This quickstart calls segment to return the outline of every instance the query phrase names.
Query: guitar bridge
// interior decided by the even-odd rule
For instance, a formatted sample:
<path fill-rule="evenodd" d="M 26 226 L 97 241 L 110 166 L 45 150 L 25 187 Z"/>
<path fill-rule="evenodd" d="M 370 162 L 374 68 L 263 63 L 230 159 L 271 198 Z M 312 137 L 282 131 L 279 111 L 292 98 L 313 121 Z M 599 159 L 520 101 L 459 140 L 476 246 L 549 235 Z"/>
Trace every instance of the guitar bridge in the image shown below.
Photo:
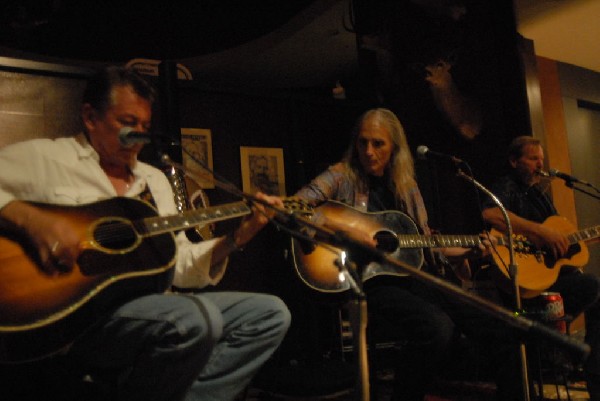
<path fill-rule="evenodd" d="M 544 253 L 546 253 L 542 251 L 538 251 L 536 252 L 535 253 L 535 257 L 537 262 L 540 263 L 544 263 Z"/>

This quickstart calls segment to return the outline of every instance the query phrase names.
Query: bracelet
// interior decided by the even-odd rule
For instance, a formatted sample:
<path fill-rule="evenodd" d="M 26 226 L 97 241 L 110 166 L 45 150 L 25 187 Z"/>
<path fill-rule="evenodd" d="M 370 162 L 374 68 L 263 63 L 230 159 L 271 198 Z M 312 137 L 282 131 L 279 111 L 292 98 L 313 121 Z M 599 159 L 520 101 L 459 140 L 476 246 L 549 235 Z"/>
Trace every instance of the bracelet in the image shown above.
<path fill-rule="evenodd" d="M 239 252 L 243 251 L 243 247 L 238 246 L 235 240 L 235 231 L 232 231 L 226 235 L 226 239 L 225 240 L 227 244 L 230 253 L 235 252 Z"/>

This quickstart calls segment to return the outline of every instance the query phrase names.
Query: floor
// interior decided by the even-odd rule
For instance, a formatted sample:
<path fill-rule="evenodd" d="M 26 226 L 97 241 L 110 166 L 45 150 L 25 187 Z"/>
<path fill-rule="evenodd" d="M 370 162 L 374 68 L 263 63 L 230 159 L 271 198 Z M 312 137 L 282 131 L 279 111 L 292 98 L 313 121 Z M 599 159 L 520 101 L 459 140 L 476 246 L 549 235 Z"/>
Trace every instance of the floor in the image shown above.
<path fill-rule="evenodd" d="M 320 363 L 309 363 L 307 367 L 302 364 L 279 364 L 274 368 L 264 369 L 255 379 L 253 386 L 248 391 L 243 401 L 390 401 L 393 378 L 393 370 L 386 368 L 377 371 L 374 377 L 368 377 L 371 386 L 374 391 L 367 397 L 361 397 L 360 386 L 356 386 L 357 376 L 356 366 L 351 363 L 338 360 L 325 360 Z M 530 396 L 531 401 L 559 400 L 582 401 L 590 400 L 580 372 L 572 368 L 564 376 L 548 370 L 543 372 L 543 392 L 539 394 L 539 377 L 528 377 L 533 390 Z M 466 381 L 450 377 L 438 380 L 430 390 L 424 401 L 488 401 L 494 398 L 495 386 L 492 382 L 480 381 Z"/>
<path fill-rule="evenodd" d="M 244 401 L 355 401 L 390 401 L 393 379 L 393 371 L 389 368 L 396 355 L 393 351 L 396 344 L 376 344 L 378 357 L 374 360 L 377 365 L 376 373 L 370 377 L 371 387 L 377 390 L 368 397 L 360 397 L 360 387 L 356 386 L 357 377 L 353 351 L 351 333 L 344 324 L 345 319 L 339 319 L 342 328 L 336 328 L 332 343 L 321 344 L 320 341 L 309 341 L 313 332 L 315 337 L 323 338 L 323 333 L 318 328 L 327 325 L 316 319 L 319 324 L 305 325 L 296 333 L 288 337 L 294 340 L 283 344 L 279 361 L 270 361 L 258 374 Z M 590 400 L 580 370 L 573 367 L 569 359 L 555 347 L 541 349 L 541 363 L 528 362 L 531 371 L 529 381 L 533 389 L 530 393 L 530 401 L 560 400 L 579 401 Z M 448 357 L 457 362 L 452 366 L 456 371 L 448 374 L 433 385 L 424 401 L 488 401 L 493 399 L 495 394 L 495 385 L 490 381 L 486 381 L 491 375 L 485 373 L 486 364 L 480 360 L 479 354 L 472 347 L 465 349 L 459 347 Z M 545 367 L 542 374 L 543 383 L 541 395 L 539 389 L 539 372 L 532 365 Z M 479 366 L 479 373 L 473 375 L 473 366 Z M 583 339 L 583 332 L 575 333 Z M 552 366 L 559 367 L 553 370 L 548 367 Z M 369 349 L 369 359 L 373 355 Z M 565 371 L 564 375 L 555 373 Z"/>
<path fill-rule="evenodd" d="M 244 401 L 363 401 L 390 401 L 390 385 L 379 382 L 378 395 L 372 395 L 363 399 L 352 387 L 318 395 L 302 395 L 278 392 L 254 387 L 250 388 Z M 437 384 L 423 401 L 488 401 L 493 399 L 495 388 L 494 383 L 482 382 L 446 382 Z M 534 385 L 537 393 L 530 395 L 532 401 L 560 400 L 581 401 L 586 401 L 590 399 L 583 381 L 568 381 L 567 387 L 546 382 L 543 386 L 543 398 L 539 398 L 537 391 L 538 386 Z"/>
<path fill-rule="evenodd" d="M 390 401 L 393 372 L 387 369 L 380 369 L 375 376 L 369 377 L 372 389 L 378 391 L 368 397 L 362 397 L 356 382 L 357 377 L 355 368 L 352 364 L 334 359 L 315 364 L 289 363 L 261 370 L 248 390 L 238 401 Z M 493 399 L 495 391 L 493 383 L 481 381 L 464 381 L 445 379 L 437 382 L 430 389 L 424 401 L 488 401 Z M 538 383 L 533 380 L 532 384 L 536 389 L 535 396 L 531 395 L 531 401 L 564 400 L 577 401 L 590 400 L 584 382 L 574 374 L 567 379 L 567 384 L 549 375 L 544 375 L 543 398 L 537 396 Z M 87 401 L 96 400 L 108 401 L 113 399 L 108 390 L 101 392 L 106 396 L 97 396 L 98 387 L 94 387 L 93 397 L 43 398 L 54 401 L 79 401 L 83 399 Z M 38 401 L 40 396 L 26 397 L 18 396 L 5 389 L 3 385 L 0 401 Z M 61 386 L 65 383 L 54 383 L 53 386 Z M 30 378 L 21 378 L 28 383 Z"/>
<path fill-rule="evenodd" d="M 357 367 L 355 363 L 352 349 L 345 343 L 340 347 L 321 346 L 295 337 L 286 346 L 281 348 L 256 376 L 247 392 L 237 401 L 390 401 L 391 391 L 394 376 L 389 364 L 397 356 L 394 352 L 395 344 L 376 344 L 377 359 L 370 359 L 370 363 L 375 362 L 378 366 L 368 365 L 375 374 L 367 374 L 373 394 L 368 397 L 362 397 L 357 384 Z M 431 387 L 425 401 L 488 401 L 494 399 L 495 387 L 493 383 L 485 381 L 485 373 L 473 375 L 473 360 L 467 356 L 474 356 L 460 349 L 457 354 L 451 354 L 454 371 L 447 373 Z M 538 397 L 538 377 L 530 375 L 529 381 L 535 388 L 530 401 L 562 400 L 579 401 L 590 400 L 585 384 L 578 369 L 574 369 L 566 360 L 558 355 L 553 366 L 561 366 L 559 372 L 566 372 L 565 376 L 556 374 L 548 369 L 544 370 L 542 397 Z M 0 401 L 30 401 L 21 397 L 8 397 L 5 386 L 0 385 Z M 49 381 L 49 385 L 61 387 L 64 383 Z M 6 379 L 11 376 L 0 371 L 0 379 Z M 311 330 L 306 329 L 302 332 L 305 338 L 310 335 Z M 32 381 L 27 377 L 19 376 L 21 382 Z M 549 352 L 543 352 L 544 356 L 548 358 Z M 484 379 L 480 381 L 472 379 L 475 377 Z M 10 374 L 17 373 L 11 368 Z M 110 396 L 101 400 L 111 400 Z M 37 401 L 38 396 L 30 399 Z M 468 382 L 464 377 L 471 377 Z M 369 358 L 374 356 L 370 351 Z M 66 401 L 62 398 L 55 401 Z M 299 345 L 298 349 L 291 345 Z M 80 401 L 80 397 L 72 400 Z M 92 400 L 86 396 L 86 401 Z"/>

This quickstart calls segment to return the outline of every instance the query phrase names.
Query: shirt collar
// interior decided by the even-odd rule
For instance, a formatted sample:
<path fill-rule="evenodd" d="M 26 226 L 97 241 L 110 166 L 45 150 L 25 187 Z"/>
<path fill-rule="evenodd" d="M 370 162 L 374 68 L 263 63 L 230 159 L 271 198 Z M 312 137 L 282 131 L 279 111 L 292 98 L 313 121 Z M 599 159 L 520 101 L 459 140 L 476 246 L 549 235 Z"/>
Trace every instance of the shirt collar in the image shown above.
<path fill-rule="evenodd" d="M 79 145 L 77 148 L 78 157 L 81 159 L 91 158 L 99 162 L 100 158 L 96 151 L 88 140 L 86 134 L 82 132 L 75 136 L 75 139 Z M 151 174 L 148 170 L 143 168 L 139 162 L 136 163 L 131 172 L 134 176 L 134 182 L 131 187 L 130 191 L 135 192 L 141 192 L 146 185 L 148 178 Z"/>
<path fill-rule="evenodd" d="M 75 136 L 76 141 L 79 145 L 77 148 L 78 157 L 81 159 L 86 158 L 93 158 L 99 161 L 99 156 L 88 140 L 85 134 L 82 132 Z"/>

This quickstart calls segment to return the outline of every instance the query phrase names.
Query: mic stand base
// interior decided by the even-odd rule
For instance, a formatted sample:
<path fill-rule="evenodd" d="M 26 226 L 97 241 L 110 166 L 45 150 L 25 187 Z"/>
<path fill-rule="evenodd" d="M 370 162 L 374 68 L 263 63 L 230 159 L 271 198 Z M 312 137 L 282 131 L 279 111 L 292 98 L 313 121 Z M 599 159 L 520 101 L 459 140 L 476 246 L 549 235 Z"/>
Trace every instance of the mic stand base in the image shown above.
<path fill-rule="evenodd" d="M 370 401 L 370 384 L 369 375 L 368 356 L 366 338 L 367 320 L 367 302 L 365 296 L 363 295 L 349 301 L 348 306 L 349 316 L 353 334 L 353 344 L 355 352 L 357 375 L 357 384 L 356 399 L 359 401 Z"/>

